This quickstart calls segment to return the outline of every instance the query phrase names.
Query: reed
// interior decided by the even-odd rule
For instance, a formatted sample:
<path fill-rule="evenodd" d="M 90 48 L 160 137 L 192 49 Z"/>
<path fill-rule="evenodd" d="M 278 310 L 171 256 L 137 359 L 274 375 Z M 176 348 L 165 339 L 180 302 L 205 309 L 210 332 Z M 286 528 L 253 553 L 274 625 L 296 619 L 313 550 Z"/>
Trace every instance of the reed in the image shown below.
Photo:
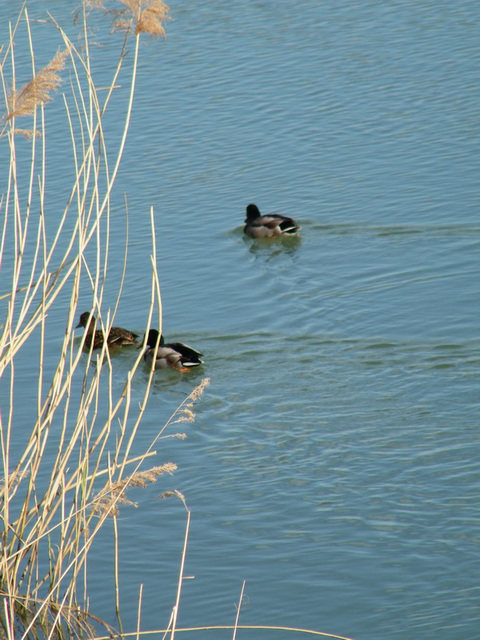
<path fill-rule="evenodd" d="M 32 27 L 25 5 L 9 31 L 9 40 L 1 50 L 0 71 L 3 101 L 0 111 L 0 142 L 2 157 L 10 159 L 0 202 L 1 216 L 0 263 L 9 267 L 12 276 L 8 285 L 2 277 L 0 334 L 0 366 L 1 386 L 0 443 L 3 469 L 0 490 L 0 508 L 4 526 L 0 541 L 0 638 L 91 637 L 98 625 L 105 624 L 88 611 L 87 555 L 106 518 L 115 519 L 120 505 L 135 505 L 128 497 L 129 487 L 144 487 L 176 469 L 174 463 L 148 464 L 169 423 L 193 418 L 192 404 L 204 386 L 195 391 L 155 436 L 144 454 L 134 456 L 132 452 L 151 388 L 153 369 L 150 374 L 140 403 L 132 403 L 132 380 L 143 358 L 140 351 L 121 386 L 113 381 L 111 356 L 105 343 L 98 353 L 73 339 L 81 283 L 88 282 L 91 293 L 91 312 L 97 316 L 97 326 L 106 335 L 112 325 L 121 296 L 126 267 L 126 259 L 114 309 L 102 315 L 102 303 L 106 292 L 112 193 L 125 146 L 134 97 L 141 34 L 162 35 L 169 8 L 160 1 L 123 0 L 121 17 L 115 13 L 115 23 L 126 30 L 109 86 L 100 91 L 94 82 L 88 24 L 90 5 L 81 7 L 82 45 L 75 44 L 59 24 L 55 24 L 63 44 L 44 68 L 36 69 Z M 69 196 L 53 233 L 48 227 L 47 138 L 48 102 L 63 99 L 69 129 L 64 133 L 71 141 L 72 183 Z M 20 426 L 29 433 L 23 451 L 14 453 L 12 445 L 17 436 L 16 403 L 22 401 L 21 379 L 16 377 L 16 364 L 32 352 L 39 383 L 27 393 L 34 410 L 33 424 Z M 119 78 L 123 78 L 127 43 L 134 39 L 133 58 L 127 77 L 129 88 L 120 142 L 112 153 L 104 126 L 104 116 L 115 97 Z M 48 314 L 64 313 L 66 329 L 53 367 L 44 350 Z M 152 242 L 152 272 L 147 331 L 155 314 L 161 331 L 161 297 L 156 265 L 154 217 L 151 210 Z M 14 45 L 22 29 L 26 31 L 31 63 L 31 80 L 19 87 Z M 58 90 L 64 87 L 67 68 L 71 84 L 60 98 Z M 28 165 L 18 159 L 28 149 Z M 94 8 L 105 8 L 97 1 Z"/>

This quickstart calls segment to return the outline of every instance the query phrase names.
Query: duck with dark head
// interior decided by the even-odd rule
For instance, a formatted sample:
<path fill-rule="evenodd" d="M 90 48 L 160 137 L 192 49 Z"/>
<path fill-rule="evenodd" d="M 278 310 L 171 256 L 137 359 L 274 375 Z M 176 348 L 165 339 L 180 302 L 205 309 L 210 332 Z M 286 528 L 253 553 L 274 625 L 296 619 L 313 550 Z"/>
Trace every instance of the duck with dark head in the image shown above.
<path fill-rule="evenodd" d="M 155 369 L 159 369 L 174 368 L 182 372 L 186 372 L 192 368 L 202 364 L 201 353 L 189 346 L 179 342 L 166 344 L 163 338 L 156 329 L 150 329 L 148 334 L 146 343 L 148 347 L 144 354 L 144 359 L 147 364 Z"/>
<path fill-rule="evenodd" d="M 253 238 L 271 238 L 295 235 L 300 227 L 292 218 L 279 214 L 274 213 L 262 215 L 256 205 L 252 203 L 247 206 L 245 224 L 244 230 L 245 234 Z"/>

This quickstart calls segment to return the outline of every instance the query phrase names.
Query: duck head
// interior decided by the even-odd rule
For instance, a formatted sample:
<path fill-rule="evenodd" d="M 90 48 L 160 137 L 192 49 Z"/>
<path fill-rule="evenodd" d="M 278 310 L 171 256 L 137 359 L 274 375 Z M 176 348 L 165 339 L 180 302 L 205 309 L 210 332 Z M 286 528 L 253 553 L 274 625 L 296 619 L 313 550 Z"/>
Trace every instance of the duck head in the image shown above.
<path fill-rule="evenodd" d="M 246 211 L 246 222 L 252 222 L 256 219 L 261 215 L 259 210 L 257 206 L 252 203 L 247 206 Z"/>

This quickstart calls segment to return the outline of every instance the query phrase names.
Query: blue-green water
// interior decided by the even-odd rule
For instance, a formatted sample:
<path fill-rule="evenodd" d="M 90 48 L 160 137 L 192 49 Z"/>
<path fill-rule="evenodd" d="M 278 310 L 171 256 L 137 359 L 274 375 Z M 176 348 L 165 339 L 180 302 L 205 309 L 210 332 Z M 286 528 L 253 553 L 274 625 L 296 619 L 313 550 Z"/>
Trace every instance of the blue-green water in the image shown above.
<path fill-rule="evenodd" d="M 179 625 L 233 624 L 243 579 L 247 585 L 239 623 L 299 626 L 367 640 L 477 639 L 480 622 L 479 472 L 479 341 L 480 153 L 478 123 L 480 61 L 478 1 L 319 2 L 246 2 L 172 3 L 166 42 L 144 40 L 132 126 L 114 197 L 118 206 L 105 306 L 113 305 L 124 259 L 123 194 L 129 196 L 130 240 L 126 281 L 117 323 L 142 332 L 150 294 L 150 205 L 155 211 L 165 335 L 200 348 L 206 358 L 203 370 L 187 376 L 158 371 L 137 447 L 147 444 L 180 402 L 205 375 L 212 382 L 196 406 L 196 423 L 184 426 L 188 440 L 163 440 L 157 463 L 172 460 L 180 467 L 173 477 L 130 494 L 140 507 L 122 508 L 120 519 L 121 590 L 124 628 L 134 630 L 139 588 L 143 583 L 142 629 L 163 628 L 174 603 L 185 519 L 182 503 L 154 499 L 166 488 L 182 491 L 192 512 L 186 571 Z M 108 525 L 90 553 L 89 590 L 92 612 L 115 624 L 112 537 Z M 244 238 L 241 229 L 247 203 L 294 216 L 303 227 L 297 242 L 259 244 Z M 69 185 L 62 170 L 70 143 L 53 125 L 63 106 L 59 98 L 49 108 L 53 156 L 47 189 L 63 205 Z M 66 26 L 72 18 L 62 3 L 28 2 L 33 18 L 43 17 L 46 6 Z M 59 302 L 46 347 L 54 352 L 64 331 L 66 312 Z M 97 57 L 98 78 L 109 77 L 119 39 L 115 39 Z M 119 392 L 131 357 L 124 353 L 113 361 Z M 40 62 L 49 61 L 57 44 L 53 37 L 38 43 Z M 37 373 L 18 361 L 17 385 L 33 382 Z M 141 372 L 134 381 L 134 394 L 141 398 L 148 374 Z M 2 42 L 12 8 L 1 6 Z M 117 112 L 106 118 L 114 139 Z M 85 283 L 81 310 L 91 304 Z M 255 632 L 259 638 L 278 638 L 277 632 Z"/>

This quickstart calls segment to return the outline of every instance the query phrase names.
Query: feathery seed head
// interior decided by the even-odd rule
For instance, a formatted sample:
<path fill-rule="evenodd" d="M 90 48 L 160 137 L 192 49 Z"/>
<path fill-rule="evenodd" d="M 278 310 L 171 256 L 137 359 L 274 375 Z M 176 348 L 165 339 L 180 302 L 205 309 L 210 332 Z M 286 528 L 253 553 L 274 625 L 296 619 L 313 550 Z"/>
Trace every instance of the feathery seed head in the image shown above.
<path fill-rule="evenodd" d="M 115 22 L 115 27 L 121 29 L 129 28 L 131 19 L 135 22 L 135 35 L 142 33 L 147 33 L 156 37 L 160 36 L 165 37 L 164 23 L 168 20 L 169 8 L 162 0 L 117 0 L 126 7 L 124 15 L 119 17 Z M 125 19 L 125 13 L 130 13 L 131 17 L 130 21 Z"/>
<path fill-rule="evenodd" d="M 137 507 L 137 504 L 127 498 L 125 492 L 128 487 L 135 486 L 145 488 L 147 484 L 155 482 L 157 478 L 165 473 L 171 474 L 177 469 L 177 465 L 171 462 L 143 471 L 139 471 L 124 479 L 117 481 L 108 482 L 104 488 L 98 493 L 94 501 L 93 508 L 94 512 L 99 513 L 108 513 L 108 515 L 118 515 L 118 505 L 121 504 Z"/>
<path fill-rule="evenodd" d="M 65 65 L 65 61 L 69 53 L 69 49 L 57 53 L 47 66 L 43 68 L 36 74 L 32 80 L 20 89 L 13 91 L 8 97 L 8 108 L 7 121 L 14 117 L 24 116 L 33 114 L 36 107 L 52 100 L 51 93 L 56 90 L 62 81 L 59 74 L 63 69 Z"/>

